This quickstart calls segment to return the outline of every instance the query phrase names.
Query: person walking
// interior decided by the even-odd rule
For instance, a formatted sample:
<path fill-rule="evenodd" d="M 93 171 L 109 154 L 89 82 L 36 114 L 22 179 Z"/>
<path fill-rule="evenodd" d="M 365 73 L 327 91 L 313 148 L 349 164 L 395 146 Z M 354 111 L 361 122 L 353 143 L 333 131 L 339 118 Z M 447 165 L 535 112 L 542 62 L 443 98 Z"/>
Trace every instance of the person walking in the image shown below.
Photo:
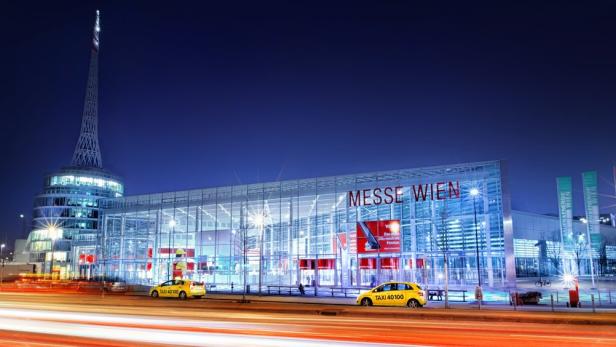
<path fill-rule="evenodd" d="M 300 281 L 298 288 L 301 296 L 304 296 L 305 294 L 305 290 L 303 285 Z"/>

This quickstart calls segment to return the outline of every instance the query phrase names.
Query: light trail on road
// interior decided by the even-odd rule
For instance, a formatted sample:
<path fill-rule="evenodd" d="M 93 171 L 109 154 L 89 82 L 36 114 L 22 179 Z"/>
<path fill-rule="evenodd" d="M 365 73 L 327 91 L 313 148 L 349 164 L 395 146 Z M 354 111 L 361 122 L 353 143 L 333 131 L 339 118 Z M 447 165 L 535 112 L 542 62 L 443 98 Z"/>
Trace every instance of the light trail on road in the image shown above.
<path fill-rule="evenodd" d="M 390 346 L 385 344 L 364 343 L 356 342 L 341 342 L 328 340 L 280 337 L 275 337 L 198 332 L 194 331 L 182 331 L 128 327 L 111 326 L 91 324 L 58 322 L 44 320 L 22 319 L 12 319 L 0 318 L 0 327 L 10 327 L 10 331 L 15 331 L 32 333 L 70 336 L 100 340 L 105 339 L 141 343 L 192 346 L 210 346 L 214 347 L 233 346 L 276 347 L 296 346 L 319 347 L 365 347 Z"/>
<path fill-rule="evenodd" d="M 55 346 L 103 346 L 108 344 L 118 346 L 154 344 L 171 345 L 231 346 L 392 346 L 409 345 L 470 346 L 578 346 L 583 345 L 616 346 L 616 329 L 611 325 L 525 323 L 518 322 L 478 321 L 466 319 L 413 318 L 411 314 L 406 318 L 372 315 L 372 308 L 361 308 L 362 316 L 325 316 L 313 314 L 265 312 L 257 309 L 260 304 L 254 303 L 237 306 L 230 310 L 231 302 L 154 300 L 148 298 L 114 297 L 102 299 L 93 298 L 76 301 L 74 296 L 24 296 L 4 294 L 0 296 L 0 344 L 15 345 L 14 341 L 30 342 L 37 346 L 46 341 Z M 268 304 L 262 307 L 270 309 L 277 305 L 282 309 L 295 306 L 291 304 Z M 74 344 L 66 343 L 62 336 L 88 342 Z M 325 310 L 333 309 L 325 305 L 319 308 Z"/>

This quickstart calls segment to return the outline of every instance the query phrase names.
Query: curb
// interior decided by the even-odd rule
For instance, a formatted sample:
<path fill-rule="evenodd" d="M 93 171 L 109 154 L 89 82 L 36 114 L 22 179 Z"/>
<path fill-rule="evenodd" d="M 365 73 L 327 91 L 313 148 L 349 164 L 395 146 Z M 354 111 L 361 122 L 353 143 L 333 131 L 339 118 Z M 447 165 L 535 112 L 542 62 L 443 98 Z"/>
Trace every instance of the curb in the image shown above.
<path fill-rule="evenodd" d="M 330 316 L 361 317 L 376 317 L 422 319 L 440 319 L 453 321 L 457 320 L 478 321 L 492 321 L 526 323 L 555 324 L 600 325 L 616 325 L 616 314 L 608 313 L 597 313 L 577 312 L 573 313 L 559 312 L 527 312 L 492 309 L 481 311 L 464 311 L 452 309 L 436 309 L 432 311 L 410 310 L 386 307 L 368 311 L 364 308 L 343 303 L 335 304 L 325 303 L 267 300 L 251 297 L 247 299 L 252 303 L 294 305 L 302 305 L 303 308 L 294 307 L 289 309 L 281 308 L 250 307 L 249 305 L 238 307 L 225 307 L 220 310 L 239 310 L 278 313 L 307 314 Z M 241 305 L 240 299 L 211 297 L 205 300 L 228 301 Z M 310 308 L 310 305 L 326 306 L 323 308 Z M 569 316 L 560 316 L 565 314 Z"/>

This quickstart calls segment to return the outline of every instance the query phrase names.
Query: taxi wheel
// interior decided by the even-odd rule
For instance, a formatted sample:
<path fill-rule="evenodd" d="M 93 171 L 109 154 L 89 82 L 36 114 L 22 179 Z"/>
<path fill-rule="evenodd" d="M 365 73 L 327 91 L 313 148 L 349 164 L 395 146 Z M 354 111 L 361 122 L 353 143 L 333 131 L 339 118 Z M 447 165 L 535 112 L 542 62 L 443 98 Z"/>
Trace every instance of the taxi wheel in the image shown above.
<path fill-rule="evenodd" d="M 157 291 L 153 291 L 151 294 L 152 299 L 153 298 L 157 298 L 159 297 L 159 293 Z"/>
<path fill-rule="evenodd" d="M 416 299 L 412 299 L 407 302 L 407 306 L 410 308 L 417 308 L 422 307 Z"/>
<path fill-rule="evenodd" d="M 372 301 L 368 298 L 364 298 L 363 300 L 362 298 L 361 305 L 364 306 L 372 306 Z"/>
<path fill-rule="evenodd" d="M 187 297 L 187 296 L 186 292 L 182 291 L 179 293 L 179 297 L 181 300 L 185 300 Z"/>

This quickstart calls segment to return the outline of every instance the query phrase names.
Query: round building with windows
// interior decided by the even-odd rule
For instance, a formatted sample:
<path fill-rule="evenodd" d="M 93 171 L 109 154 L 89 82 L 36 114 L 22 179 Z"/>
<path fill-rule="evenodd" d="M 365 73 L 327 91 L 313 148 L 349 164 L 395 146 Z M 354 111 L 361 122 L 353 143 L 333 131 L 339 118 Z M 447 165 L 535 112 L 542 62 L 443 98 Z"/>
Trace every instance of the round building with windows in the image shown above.
<path fill-rule="evenodd" d="M 98 202 L 99 198 L 114 198 L 123 196 L 123 185 L 118 177 L 104 170 L 91 168 L 87 169 L 75 167 L 66 168 L 45 177 L 43 193 L 35 197 L 33 215 L 33 229 L 29 236 L 28 242 L 31 262 L 38 263 L 43 273 L 51 274 L 55 277 L 63 278 L 70 277 L 89 277 L 96 260 L 96 250 L 99 210 Z"/>

